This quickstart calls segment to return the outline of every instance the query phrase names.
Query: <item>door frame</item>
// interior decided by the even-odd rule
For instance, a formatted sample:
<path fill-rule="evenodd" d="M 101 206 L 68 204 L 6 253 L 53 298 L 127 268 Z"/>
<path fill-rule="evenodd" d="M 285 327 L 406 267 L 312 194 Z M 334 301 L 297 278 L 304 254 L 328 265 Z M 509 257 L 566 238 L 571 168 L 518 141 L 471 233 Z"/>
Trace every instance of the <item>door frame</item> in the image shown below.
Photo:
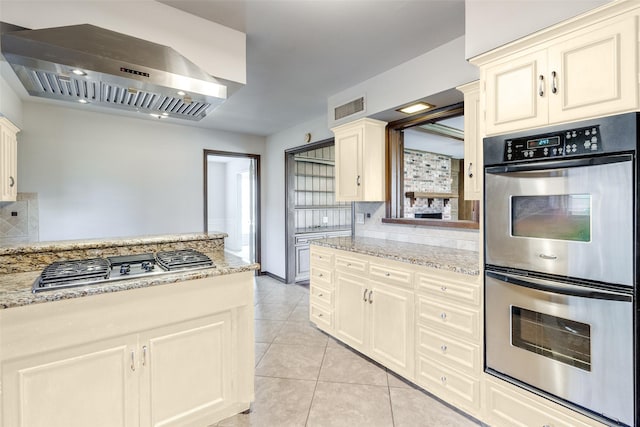
<path fill-rule="evenodd" d="M 334 145 L 334 137 L 310 143 L 285 150 L 284 156 L 285 166 L 285 258 L 285 283 L 295 283 L 295 221 L 294 214 L 295 202 L 293 192 L 295 185 L 294 181 L 295 171 L 295 164 L 294 155 L 300 153 L 329 146 Z"/>
<path fill-rule="evenodd" d="M 204 233 L 208 232 L 208 155 L 226 157 L 243 158 L 247 158 L 255 161 L 255 243 L 255 262 L 259 264 L 261 261 L 261 195 L 260 158 L 261 156 L 257 154 L 242 153 L 205 149 L 203 151 L 203 199 L 204 203 L 203 227 Z M 256 274 L 260 274 L 261 269 L 257 269 Z"/>

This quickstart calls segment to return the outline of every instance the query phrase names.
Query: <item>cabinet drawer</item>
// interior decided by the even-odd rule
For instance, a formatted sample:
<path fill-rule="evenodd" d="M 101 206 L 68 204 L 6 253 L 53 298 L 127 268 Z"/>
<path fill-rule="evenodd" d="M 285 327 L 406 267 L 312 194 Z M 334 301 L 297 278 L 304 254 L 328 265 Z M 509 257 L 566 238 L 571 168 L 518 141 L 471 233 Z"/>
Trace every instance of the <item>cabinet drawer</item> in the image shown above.
<path fill-rule="evenodd" d="M 320 329 L 327 330 L 332 330 L 332 315 L 331 311 L 319 306 L 318 304 L 310 303 L 310 318 L 311 322 L 315 323 Z"/>
<path fill-rule="evenodd" d="M 480 387 L 479 380 L 474 379 L 447 367 L 433 362 L 421 355 L 418 355 L 418 363 L 416 375 L 418 384 L 439 397 L 455 406 L 461 406 L 466 409 L 470 409 L 472 413 L 480 407 Z"/>
<path fill-rule="evenodd" d="M 335 259 L 336 270 L 347 272 L 354 274 L 360 274 L 358 275 L 366 274 L 367 271 L 368 263 L 365 261 L 353 258 L 340 256 L 336 256 Z"/>
<path fill-rule="evenodd" d="M 480 318 L 479 311 L 465 308 L 444 303 L 437 300 L 433 300 L 428 297 L 420 296 L 418 299 L 418 322 L 424 326 L 460 335 L 475 342 L 480 339 Z"/>
<path fill-rule="evenodd" d="M 423 355 L 444 365 L 450 366 L 474 377 L 478 376 L 480 372 L 480 363 L 479 346 L 462 341 L 420 326 L 418 329 L 418 349 Z"/>
<path fill-rule="evenodd" d="M 310 287 L 310 301 L 314 303 L 323 304 L 325 305 L 327 309 L 333 307 L 333 291 L 312 285 Z"/>
<path fill-rule="evenodd" d="M 310 283 L 313 285 L 322 287 L 328 289 L 333 289 L 333 272 L 329 269 L 327 269 L 313 265 L 311 266 L 310 273 Z"/>
<path fill-rule="evenodd" d="M 469 283 L 465 283 L 442 280 L 421 274 L 417 274 L 417 289 L 438 297 L 439 299 L 453 303 L 461 302 L 470 304 L 474 306 L 479 306 L 480 300 L 480 286 L 476 283 L 470 282 L 476 278 L 470 277 Z"/>
<path fill-rule="evenodd" d="M 328 268 L 332 268 L 334 257 L 333 253 L 324 250 L 314 245 L 310 245 L 311 249 L 310 262 L 312 266 L 320 266 Z"/>
<path fill-rule="evenodd" d="M 524 427 L 533 426 L 570 427 L 604 426 L 595 421 L 581 420 L 582 416 L 572 412 L 568 408 L 566 415 L 550 407 L 551 403 L 543 405 L 515 390 L 514 386 L 505 387 L 499 386 L 490 381 L 486 381 L 484 390 L 485 404 L 489 422 L 495 427 L 512 427 L 517 426 Z"/>
<path fill-rule="evenodd" d="M 403 269 L 387 267 L 387 266 L 379 264 L 371 263 L 369 267 L 369 277 L 382 283 L 387 284 L 392 284 L 405 287 L 412 288 L 413 286 L 412 280 L 413 276 L 412 272 Z"/>

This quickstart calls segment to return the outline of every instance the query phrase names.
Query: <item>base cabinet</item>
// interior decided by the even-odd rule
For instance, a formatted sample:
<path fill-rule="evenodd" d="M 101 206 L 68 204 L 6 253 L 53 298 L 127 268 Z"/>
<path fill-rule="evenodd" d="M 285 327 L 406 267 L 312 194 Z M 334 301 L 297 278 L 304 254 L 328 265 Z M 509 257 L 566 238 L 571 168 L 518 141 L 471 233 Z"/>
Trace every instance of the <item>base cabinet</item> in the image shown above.
<path fill-rule="evenodd" d="M 0 427 L 161 427 L 208 426 L 222 419 L 247 409 L 253 398 L 253 372 L 254 366 L 252 272 L 238 274 L 35 305 L 0 311 L 1 330 L 2 413 Z"/>

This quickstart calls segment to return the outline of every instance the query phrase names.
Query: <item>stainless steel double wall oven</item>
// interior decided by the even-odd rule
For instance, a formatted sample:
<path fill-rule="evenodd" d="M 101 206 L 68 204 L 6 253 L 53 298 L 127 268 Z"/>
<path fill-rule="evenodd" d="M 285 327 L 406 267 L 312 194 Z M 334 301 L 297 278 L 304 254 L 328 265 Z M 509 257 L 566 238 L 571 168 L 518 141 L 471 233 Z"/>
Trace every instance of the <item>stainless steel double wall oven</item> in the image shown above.
<path fill-rule="evenodd" d="M 484 139 L 485 186 L 485 371 L 612 425 L 640 425 L 638 383 L 638 218 L 638 174 L 637 155 L 639 114 L 631 113 Z"/>

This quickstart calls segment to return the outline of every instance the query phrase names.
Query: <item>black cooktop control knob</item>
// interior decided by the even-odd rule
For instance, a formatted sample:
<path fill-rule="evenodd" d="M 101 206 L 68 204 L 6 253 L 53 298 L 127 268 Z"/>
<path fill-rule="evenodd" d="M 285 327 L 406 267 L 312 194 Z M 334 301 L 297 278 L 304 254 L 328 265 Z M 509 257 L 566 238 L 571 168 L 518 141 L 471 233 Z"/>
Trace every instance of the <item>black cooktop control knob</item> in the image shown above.
<path fill-rule="evenodd" d="M 142 270 L 146 271 L 147 272 L 153 271 L 155 267 L 155 264 L 149 261 L 143 261 L 141 265 Z"/>
<path fill-rule="evenodd" d="M 130 268 L 131 269 L 129 264 L 122 264 L 120 267 L 120 274 L 122 275 L 126 275 L 130 272 Z"/>

